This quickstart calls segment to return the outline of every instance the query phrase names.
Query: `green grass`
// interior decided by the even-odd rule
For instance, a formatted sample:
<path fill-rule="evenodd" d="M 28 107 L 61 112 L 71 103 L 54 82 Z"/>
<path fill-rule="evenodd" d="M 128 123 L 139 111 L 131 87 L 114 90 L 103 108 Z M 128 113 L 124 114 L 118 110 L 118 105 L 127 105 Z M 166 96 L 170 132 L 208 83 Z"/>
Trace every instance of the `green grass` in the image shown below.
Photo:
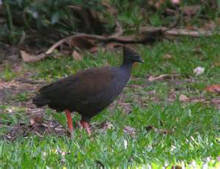
<path fill-rule="evenodd" d="M 170 168 L 174 165 L 184 166 L 187 168 L 201 168 L 207 166 L 210 168 L 218 168 L 220 164 L 216 158 L 220 156 L 220 111 L 216 109 L 213 105 L 201 103 L 179 102 L 178 97 L 181 93 L 191 98 L 203 98 L 209 100 L 219 97 L 218 95 L 206 93 L 204 89 L 207 85 L 219 83 L 220 70 L 218 66 L 220 50 L 219 46 L 220 42 L 220 36 L 214 36 L 209 38 L 203 38 L 195 39 L 185 38 L 172 42 L 166 40 L 157 43 L 153 46 L 138 46 L 137 49 L 144 60 L 144 64 L 136 65 L 132 74 L 133 78 L 123 92 L 123 102 L 130 105 L 131 113 L 127 114 L 124 107 L 116 101 L 114 106 L 105 110 L 100 114 L 93 118 L 91 122 L 92 126 L 96 126 L 104 121 L 108 121 L 112 124 L 112 128 L 106 130 L 96 127 L 94 127 L 92 136 L 89 138 L 85 131 L 78 129 L 75 130 L 74 137 L 70 138 L 66 136 L 46 135 L 42 138 L 32 134 L 25 138 L 21 137 L 12 142 L 4 139 L 0 139 L 0 168 L 99 168 L 103 167 L 108 168 L 159 168 L 166 167 Z M 34 72 L 33 78 L 39 80 L 52 81 L 59 78 L 90 67 L 99 67 L 105 65 L 119 65 L 121 59 L 119 52 L 104 52 L 100 51 L 97 55 L 85 54 L 82 61 L 75 61 L 72 57 L 49 58 L 41 62 L 23 65 L 23 71 Z M 25 116 L 25 107 L 14 107 L 13 112 L 6 116 L 7 111 L 13 107 L 12 105 L 2 105 L 0 108 L 4 113 L 1 117 L 0 124 L 4 126 L 10 122 L 12 126 L 21 121 L 29 123 Z M 49 109 L 45 109 L 45 119 L 55 119 L 65 126 L 65 118 L 64 114 L 57 114 Z M 163 74 L 179 74 L 173 81 L 167 79 L 152 82 L 146 81 L 149 76 L 157 76 Z M 205 71 L 202 75 L 197 76 L 193 73 L 193 69 L 199 66 L 204 67 Z M 28 93 L 22 93 L 16 96 L 17 101 L 26 101 L 28 97 Z M 125 126 L 129 126 L 135 129 L 135 136 L 131 135 L 123 131 Z M 167 100 L 172 92 L 176 93 L 176 98 L 172 102 Z M 153 130 L 147 130 L 147 126 L 154 126 Z M 163 57 L 167 54 L 171 55 L 170 59 Z M 76 116 L 73 121 L 80 119 Z M 6 128 L 1 133 L 5 133 Z"/>
<path fill-rule="evenodd" d="M 14 73 L 10 65 L 9 64 L 5 64 L 4 67 L 3 71 L 1 72 L 0 73 L 0 78 L 6 81 L 9 81 L 13 79 L 16 75 L 15 71 Z"/>
<path fill-rule="evenodd" d="M 97 161 L 101 162 L 106 168 L 124 168 L 138 166 L 153 165 L 162 166 L 167 162 L 169 165 L 181 163 L 182 161 L 190 163 L 195 160 L 200 166 L 204 164 L 207 157 L 210 157 L 213 161 L 219 155 L 220 149 L 216 133 L 220 123 L 219 116 L 215 109 L 204 107 L 198 104 L 182 106 L 177 102 L 165 107 L 158 105 L 152 105 L 147 109 L 141 109 L 134 106 L 132 114 L 126 116 L 118 110 L 115 111 L 115 115 L 108 119 L 113 124 L 113 128 L 106 131 L 95 131 L 95 134 L 90 139 L 84 131 L 75 130 L 74 138 L 50 136 L 41 137 L 31 136 L 27 138 L 21 138 L 13 142 L 0 141 L 0 166 L 3 168 L 9 168 L 15 166 L 21 166 L 21 168 L 46 168 L 46 166 L 53 168 L 61 168 L 65 167 L 70 168 L 74 167 L 78 168 L 96 168 L 98 164 Z M 149 124 L 161 129 L 172 130 L 171 134 L 163 134 L 153 131 L 147 131 L 146 128 Z M 123 132 L 123 126 L 128 125 L 136 128 L 136 135 L 133 137 Z M 163 125 L 161 127 L 161 120 Z"/>

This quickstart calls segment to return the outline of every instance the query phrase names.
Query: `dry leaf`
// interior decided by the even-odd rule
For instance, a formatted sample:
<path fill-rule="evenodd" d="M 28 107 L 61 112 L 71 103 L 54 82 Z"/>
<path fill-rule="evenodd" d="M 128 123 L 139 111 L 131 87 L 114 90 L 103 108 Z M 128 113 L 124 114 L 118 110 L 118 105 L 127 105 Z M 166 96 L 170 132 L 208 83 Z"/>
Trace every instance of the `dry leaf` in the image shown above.
<path fill-rule="evenodd" d="M 125 126 L 123 130 L 124 132 L 130 135 L 135 135 L 135 128 L 133 128 L 129 126 Z"/>
<path fill-rule="evenodd" d="M 182 169 L 182 167 L 178 165 L 174 165 L 176 166 L 172 166 L 171 169 Z"/>
<path fill-rule="evenodd" d="M 149 131 L 153 129 L 155 128 L 151 125 L 148 126 L 145 128 L 148 132 Z"/>
<path fill-rule="evenodd" d="M 186 96 L 182 94 L 179 96 L 179 101 L 185 102 L 189 100 L 190 99 Z"/>
<path fill-rule="evenodd" d="M 114 127 L 112 123 L 107 121 L 108 122 L 104 122 L 100 124 L 101 128 L 105 130 L 109 129 L 113 129 Z"/>
<path fill-rule="evenodd" d="M 214 66 L 219 67 L 220 67 L 220 60 L 218 63 L 218 61 L 214 63 Z"/>
<path fill-rule="evenodd" d="M 213 33 L 210 31 L 206 31 L 202 30 L 198 31 L 192 31 L 185 29 L 178 29 L 174 28 L 165 32 L 165 35 L 170 36 L 183 36 L 198 37 L 204 36 L 206 37 L 211 36 Z"/>
<path fill-rule="evenodd" d="M 185 6 L 181 8 L 182 12 L 186 15 L 188 16 L 192 16 L 196 14 L 201 8 L 201 6 L 199 5 L 193 5 L 191 6 Z"/>
<path fill-rule="evenodd" d="M 210 22 L 206 22 L 203 27 L 204 30 L 209 30 L 207 31 L 214 30 L 216 27 L 216 23 L 213 21 L 208 21 Z"/>
<path fill-rule="evenodd" d="M 155 126 L 150 125 L 144 128 L 148 131 L 153 130 L 155 132 L 162 134 L 171 134 L 173 131 L 168 130 L 164 129 L 160 129 L 153 127 Z"/>
<path fill-rule="evenodd" d="M 39 124 L 43 122 L 43 116 L 39 115 L 35 115 L 37 116 L 32 116 L 34 117 L 30 118 L 30 125 L 32 126 L 36 124 L 36 123 L 40 123 Z"/>
<path fill-rule="evenodd" d="M 162 57 L 165 59 L 171 59 L 173 57 L 169 54 L 166 54 Z"/>
<path fill-rule="evenodd" d="M 32 55 L 28 53 L 25 51 L 21 50 L 20 53 L 21 56 L 24 62 L 35 62 L 40 60 L 44 58 L 46 55 L 45 53 L 40 54 L 35 56 L 36 55 Z"/>
<path fill-rule="evenodd" d="M 81 61 L 82 59 L 82 57 L 75 49 L 72 54 L 73 58 L 77 61 Z"/>
<path fill-rule="evenodd" d="M 197 76 L 203 74 L 205 70 L 205 68 L 203 67 L 197 66 L 199 67 L 196 67 L 193 71 L 193 73 Z"/>
<path fill-rule="evenodd" d="M 220 99 L 216 98 L 214 99 L 213 100 L 212 98 L 211 103 L 214 104 L 217 108 L 218 109 L 220 110 Z"/>
<path fill-rule="evenodd" d="M 95 46 L 93 47 L 89 50 L 91 53 L 96 53 L 98 51 L 98 47 L 97 46 Z"/>
<path fill-rule="evenodd" d="M 193 25 L 192 26 L 189 22 L 185 27 L 186 30 L 189 31 L 198 31 L 198 28 Z"/>
<path fill-rule="evenodd" d="M 180 76 L 177 74 L 161 74 L 163 75 L 155 76 L 149 76 L 148 81 L 152 82 L 156 80 L 161 80 L 166 78 L 171 79 L 174 77 Z"/>
<path fill-rule="evenodd" d="M 214 84 L 216 85 L 211 85 L 205 88 L 206 91 L 214 93 L 220 94 L 220 84 Z"/>
<path fill-rule="evenodd" d="M 163 78 L 168 76 L 168 74 L 161 74 L 163 75 L 155 76 L 149 76 L 148 81 L 153 82 L 153 81 L 163 79 Z"/>

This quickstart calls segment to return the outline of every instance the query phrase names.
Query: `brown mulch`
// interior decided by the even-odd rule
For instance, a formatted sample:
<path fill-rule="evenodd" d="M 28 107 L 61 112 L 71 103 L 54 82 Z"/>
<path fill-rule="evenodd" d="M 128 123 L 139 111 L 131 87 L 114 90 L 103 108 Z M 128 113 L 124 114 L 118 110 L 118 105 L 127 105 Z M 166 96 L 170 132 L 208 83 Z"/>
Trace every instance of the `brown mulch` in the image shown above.
<path fill-rule="evenodd" d="M 50 134 L 52 133 L 59 136 L 62 136 L 67 134 L 67 130 L 60 125 L 57 121 L 47 120 L 45 120 L 41 123 L 36 123 L 32 125 L 30 124 L 28 125 L 24 123 L 20 123 L 12 127 L 6 134 L 2 136 L 3 138 L 8 140 L 13 141 L 17 138 L 20 137 L 26 137 L 29 135 L 34 134 L 40 137 L 44 137 L 45 134 Z"/>

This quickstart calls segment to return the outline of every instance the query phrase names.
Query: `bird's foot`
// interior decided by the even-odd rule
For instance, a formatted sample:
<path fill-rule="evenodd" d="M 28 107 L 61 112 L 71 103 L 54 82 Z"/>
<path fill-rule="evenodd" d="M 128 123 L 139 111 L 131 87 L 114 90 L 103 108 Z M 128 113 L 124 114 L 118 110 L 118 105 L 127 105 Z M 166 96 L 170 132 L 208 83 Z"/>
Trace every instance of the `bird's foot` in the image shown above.
<path fill-rule="evenodd" d="M 80 123 L 81 124 L 83 128 L 85 128 L 89 136 L 91 135 L 91 130 L 88 122 L 81 120 Z"/>

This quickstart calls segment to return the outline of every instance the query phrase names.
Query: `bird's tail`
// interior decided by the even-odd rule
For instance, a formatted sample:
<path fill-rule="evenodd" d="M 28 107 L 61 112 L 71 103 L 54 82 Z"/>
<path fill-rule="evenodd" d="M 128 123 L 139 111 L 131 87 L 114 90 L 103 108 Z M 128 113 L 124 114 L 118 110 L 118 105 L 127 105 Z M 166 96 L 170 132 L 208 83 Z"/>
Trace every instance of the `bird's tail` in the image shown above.
<path fill-rule="evenodd" d="M 34 103 L 37 107 L 41 107 L 47 105 L 49 102 L 50 101 L 43 96 L 39 94 L 40 95 L 36 95 L 38 96 L 34 97 L 32 101 L 33 101 L 33 105 Z"/>

